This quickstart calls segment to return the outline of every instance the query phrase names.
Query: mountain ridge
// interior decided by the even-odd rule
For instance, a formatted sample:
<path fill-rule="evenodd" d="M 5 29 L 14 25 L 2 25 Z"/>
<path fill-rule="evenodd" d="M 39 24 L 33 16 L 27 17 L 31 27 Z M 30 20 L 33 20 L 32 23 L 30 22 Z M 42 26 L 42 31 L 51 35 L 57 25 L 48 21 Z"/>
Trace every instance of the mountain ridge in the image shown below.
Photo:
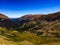
<path fill-rule="evenodd" d="M 32 45 L 60 45 L 60 12 L 58 13 L 56 13 L 45 15 L 38 14 L 40 15 L 36 14 L 38 15 L 26 15 L 19 18 L 7 18 L 9 19 L 4 18 L 4 15 L 1 19 L 0 17 L 0 42 L 1 44 L 12 45 L 26 45 L 26 44 L 30 45 L 28 44 Z M 56 44 L 56 43 L 57 43 L 58 44 Z"/>
<path fill-rule="evenodd" d="M 14 27 L 18 27 L 22 25 L 27 22 L 27 23 L 30 22 L 34 22 L 32 21 L 38 22 L 42 22 L 40 21 L 46 22 L 50 22 L 60 20 L 60 12 L 55 12 L 57 13 L 47 14 L 48 15 L 39 14 L 31 15 L 33 14 L 23 16 L 19 18 L 10 18 L 2 14 L 0 14 L 0 28 L 3 23 L 3 26 L 1 27 L 6 27 L 4 26 L 12 28 Z"/>

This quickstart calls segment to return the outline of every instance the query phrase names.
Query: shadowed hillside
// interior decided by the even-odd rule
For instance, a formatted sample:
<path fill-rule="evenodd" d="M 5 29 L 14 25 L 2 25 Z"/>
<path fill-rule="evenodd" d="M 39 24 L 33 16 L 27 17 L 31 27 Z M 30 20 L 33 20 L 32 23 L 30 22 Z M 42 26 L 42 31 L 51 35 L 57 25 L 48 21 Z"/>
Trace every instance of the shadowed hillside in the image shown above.
<path fill-rule="evenodd" d="M 5 27 L 9 29 L 15 28 L 17 25 L 14 21 L 10 20 L 10 18 L 2 14 L 0 14 L 0 27 Z"/>

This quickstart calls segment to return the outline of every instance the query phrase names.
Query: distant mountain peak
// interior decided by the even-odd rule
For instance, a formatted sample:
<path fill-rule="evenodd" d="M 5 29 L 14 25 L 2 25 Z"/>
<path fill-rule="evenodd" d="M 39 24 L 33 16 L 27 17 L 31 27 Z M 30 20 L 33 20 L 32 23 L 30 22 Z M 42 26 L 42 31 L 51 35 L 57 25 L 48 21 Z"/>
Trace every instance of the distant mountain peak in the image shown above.
<path fill-rule="evenodd" d="M 8 19 L 9 18 L 5 15 L 0 13 L 0 18 Z"/>

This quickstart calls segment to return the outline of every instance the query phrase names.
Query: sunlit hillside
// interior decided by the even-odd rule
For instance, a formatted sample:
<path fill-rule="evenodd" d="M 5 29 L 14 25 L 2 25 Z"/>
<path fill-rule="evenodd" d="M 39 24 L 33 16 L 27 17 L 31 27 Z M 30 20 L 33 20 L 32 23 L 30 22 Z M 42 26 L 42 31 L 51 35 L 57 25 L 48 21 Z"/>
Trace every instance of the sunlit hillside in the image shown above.
<path fill-rule="evenodd" d="M 3 45 L 60 45 L 60 12 L 57 13 L 45 15 L 27 15 L 20 18 L 14 19 L 7 18 L 9 19 L 4 18 L 4 14 L 3 16 L 2 14 L 3 17 L 1 18 L 0 19 L 0 44 Z"/>

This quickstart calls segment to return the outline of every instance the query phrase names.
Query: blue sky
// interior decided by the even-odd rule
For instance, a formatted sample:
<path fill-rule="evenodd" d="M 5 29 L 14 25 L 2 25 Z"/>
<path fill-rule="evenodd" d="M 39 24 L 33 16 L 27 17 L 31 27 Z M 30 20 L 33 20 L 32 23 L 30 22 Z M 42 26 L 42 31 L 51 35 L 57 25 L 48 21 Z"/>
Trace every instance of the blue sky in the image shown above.
<path fill-rule="evenodd" d="M 7 16 L 12 18 L 13 16 L 13 18 L 16 17 L 16 18 L 27 14 L 45 14 L 52 13 L 60 11 L 60 0 L 0 0 L 0 13 L 7 15 Z"/>

